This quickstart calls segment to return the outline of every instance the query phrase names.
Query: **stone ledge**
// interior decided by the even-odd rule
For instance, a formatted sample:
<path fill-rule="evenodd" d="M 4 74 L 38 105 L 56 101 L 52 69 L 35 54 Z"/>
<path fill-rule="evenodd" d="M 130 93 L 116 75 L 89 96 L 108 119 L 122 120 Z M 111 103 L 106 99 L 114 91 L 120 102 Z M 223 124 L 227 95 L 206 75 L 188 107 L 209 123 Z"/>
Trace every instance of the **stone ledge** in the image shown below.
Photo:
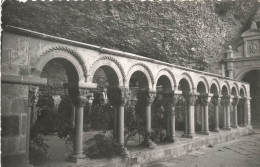
<path fill-rule="evenodd" d="M 45 78 L 38 78 L 32 77 L 22 76 L 6 75 L 2 75 L 1 80 L 2 83 L 20 84 L 27 85 L 43 85 L 47 84 L 47 79 Z"/>
<path fill-rule="evenodd" d="M 233 140 L 242 136 L 252 134 L 253 130 L 251 126 L 247 127 L 241 127 L 237 129 L 233 129 L 230 131 L 222 131 L 218 133 L 213 132 L 206 136 L 204 135 L 196 135 L 199 136 L 193 139 L 178 138 L 176 139 L 180 139 L 176 142 L 171 144 L 159 145 L 154 149 L 143 149 L 136 151 L 131 151 L 131 160 L 125 161 L 119 157 L 111 159 L 104 159 L 96 160 L 84 159 L 86 161 L 78 164 L 68 163 L 63 163 L 62 166 L 71 167 L 81 166 L 82 167 L 128 167 L 132 166 L 137 167 L 142 167 L 148 164 L 168 159 L 175 158 L 187 154 L 187 153 L 200 148 L 207 147 L 210 145 L 214 145 Z M 61 164 L 57 165 L 51 165 L 54 166 L 61 166 Z"/>

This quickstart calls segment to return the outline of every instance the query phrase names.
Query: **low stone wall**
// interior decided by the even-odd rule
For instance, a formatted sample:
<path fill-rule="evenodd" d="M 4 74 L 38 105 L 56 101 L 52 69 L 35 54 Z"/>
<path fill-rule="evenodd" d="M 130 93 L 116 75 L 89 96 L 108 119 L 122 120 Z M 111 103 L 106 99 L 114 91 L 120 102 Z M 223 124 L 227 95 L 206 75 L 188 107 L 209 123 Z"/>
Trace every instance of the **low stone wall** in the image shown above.
<path fill-rule="evenodd" d="M 139 151 L 135 151 L 131 152 L 131 156 L 132 156 L 131 160 L 127 162 L 120 159 L 121 158 L 117 158 L 110 160 L 102 160 L 94 163 L 88 164 L 79 164 L 76 166 L 81 166 L 104 167 L 122 167 L 124 166 L 141 167 L 145 166 L 150 163 L 167 159 L 175 158 L 197 149 L 211 145 L 215 145 L 221 143 L 230 141 L 245 135 L 248 135 L 253 133 L 252 127 L 241 127 L 243 128 L 233 129 L 230 131 L 222 131 L 219 133 L 212 133 L 208 136 L 204 135 L 199 135 L 193 139 L 180 139 L 176 142 L 172 144 L 162 145 L 154 149 L 143 149 Z"/>

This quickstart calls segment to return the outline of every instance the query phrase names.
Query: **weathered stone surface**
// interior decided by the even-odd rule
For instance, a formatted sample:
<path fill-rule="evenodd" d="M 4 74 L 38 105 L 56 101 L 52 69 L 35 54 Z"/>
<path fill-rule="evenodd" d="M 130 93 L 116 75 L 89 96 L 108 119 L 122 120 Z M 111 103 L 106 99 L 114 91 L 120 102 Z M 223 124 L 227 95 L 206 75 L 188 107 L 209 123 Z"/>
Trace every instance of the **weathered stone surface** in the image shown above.
<path fill-rule="evenodd" d="M 8 97 L 6 97 L 2 96 L 1 99 L 1 113 L 4 114 L 9 113 L 10 109 L 10 102 Z"/>
<path fill-rule="evenodd" d="M 17 49 L 18 39 L 19 41 L 19 35 L 11 33 L 5 33 L 4 35 L 3 33 L 2 47 L 6 49 L 13 49 L 13 50 Z"/>
<path fill-rule="evenodd" d="M 4 84 L 6 83 L 2 84 L 2 95 L 6 96 L 7 97 L 19 97 L 28 98 L 28 86 L 26 85 L 10 84 Z"/>
<path fill-rule="evenodd" d="M 17 152 L 21 152 L 19 153 L 24 152 L 25 152 L 26 148 L 26 137 L 27 136 L 23 135 L 19 137 L 18 140 L 18 145 Z"/>
<path fill-rule="evenodd" d="M 27 113 L 28 109 L 28 100 L 26 99 L 12 99 L 11 102 L 11 113 Z"/>
<path fill-rule="evenodd" d="M 27 128 L 27 114 L 25 115 L 26 114 L 22 114 L 21 117 L 21 134 L 26 134 Z"/>
<path fill-rule="evenodd" d="M 7 49 L 6 50 L 2 50 L 2 55 L 1 60 L 3 64 L 9 64 L 10 62 L 10 57 L 11 51 Z"/>
<path fill-rule="evenodd" d="M 19 75 L 19 66 L 10 64 L 1 64 L 1 70 L 3 74 L 10 75 L 8 74 L 13 75 Z"/>
<path fill-rule="evenodd" d="M 28 68 L 28 66 L 20 66 L 19 69 L 19 75 L 28 76 L 30 75 L 31 70 L 32 69 Z"/>
<path fill-rule="evenodd" d="M 11 64 L 22 65 L 27 65 L 28 63 L 28 52 L 24 51 L 21 51 L 11 50 Z"/>
<path fill-rule="evenodd" d="M 20 120 L 19 122 L 19 117 L 15 115 L 8 115 L 4 116 L 1 116 L 1 121 L 2 135 L 3 137 L 14 136 L 19 135 L 19 126 Z"/>

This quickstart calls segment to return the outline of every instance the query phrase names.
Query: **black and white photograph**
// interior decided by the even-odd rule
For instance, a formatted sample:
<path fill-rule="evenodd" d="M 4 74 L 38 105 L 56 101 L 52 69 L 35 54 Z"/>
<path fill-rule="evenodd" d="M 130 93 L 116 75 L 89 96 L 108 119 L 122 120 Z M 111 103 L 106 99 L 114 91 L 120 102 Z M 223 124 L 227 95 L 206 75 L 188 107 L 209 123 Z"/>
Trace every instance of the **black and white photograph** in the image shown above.
<path fill-rule="evenodd" d="M 260 0 L 1 0 L 1 157 L 1 167 L 7 167 L 260 167 Z"/>

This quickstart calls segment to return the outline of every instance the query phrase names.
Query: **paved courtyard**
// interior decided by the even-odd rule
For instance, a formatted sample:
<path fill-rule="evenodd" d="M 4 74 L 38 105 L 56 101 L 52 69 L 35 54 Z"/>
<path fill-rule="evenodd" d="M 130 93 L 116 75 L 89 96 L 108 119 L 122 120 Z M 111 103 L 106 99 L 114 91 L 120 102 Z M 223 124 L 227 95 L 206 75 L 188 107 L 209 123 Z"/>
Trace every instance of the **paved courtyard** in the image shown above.
<path fill-rule="evenodd" d="M 253 135 L 246 136 L 226 143 L 216 145 L 212 147 L 203 148 L 199 150 L 191 152 L 187 155 L 172 159 L 164 161 L 165 162 L 159 162 L 148 165 L 150 167 L 195 167 L 224 167 L 222 166 L 229 167 L 260 167 L 260 129 L 255 129 Z"/>

